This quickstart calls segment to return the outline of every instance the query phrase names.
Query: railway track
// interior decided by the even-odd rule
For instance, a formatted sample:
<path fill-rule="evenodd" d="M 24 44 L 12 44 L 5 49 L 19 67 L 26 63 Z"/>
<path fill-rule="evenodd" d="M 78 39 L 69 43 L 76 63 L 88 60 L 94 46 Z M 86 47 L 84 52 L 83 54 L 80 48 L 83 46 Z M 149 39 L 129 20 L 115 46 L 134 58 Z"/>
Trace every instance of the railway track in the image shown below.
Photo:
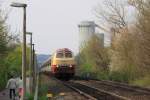
<path fill-rule="evenodd" d="M 114 94 L 110 92 L 104 91 L 94 87 L 83 84 L 78 82 L 68 81 L 62 81 L 55 78 L 53 78 L 53 79 L 69 88 L 77 92 L 81 95 L 85 97 L 86 99 L 87 100 L 130 100 L 126 98 L 125 97 Z"/>
<path fill-rule="evenodd" d="M 104 84 L 109 86 L 110 85 L 114 87 L 117 87 L 131 91 L 135 91 L 141 93 L 143 93 L 147 95 L 150 95 L 150 89 L 148 88 L 141 87 L 132 85 L 130 85 L 122 83 L 110 81 L 106 81 L 102 80 L 103 81 L 94 81 L 97 82 L 99 84 Z"/>
<path fill-rule="evenodd" d="M 62 84 L 67 87 L 80 94 L 80 95 L 85 97 L 86 99 L 87 100 L 98 100 L 92 96 L 88 94 L 83 91 L 82 91 L 79 89 L 71 85 L 69 82 L 65 81 L 59 80 L 53 77 L 53 80 L 57 81 L 57 82 Z"/>
<path fill-rule="evenodd" d="M 46 73 L 42 73 L 47 76 L 53 80 L 54 80 L 59 84 L 63 84 L 65 86 L 78 93 L 80 96 L 86 98 L 83 100 L 97 100 L 97 99 L 93 97 L 88 94 L 87 94 L 80 90 L 72 86 L 67 82 L 69 81 L 60 80 L 56 78 L 51 74 Z"/>
<path fill-rule="evenodd" d="M 90 81 L 82 80 L 75 80 L 65 81 L 59 80 L 55 78 L 52 79 L 54 79 L 61 84 L 65 85 L 66 87 L 70 88 L 86 98 L 86 100 L 150 100 L 150 89 L 135 86 L 131 86 L 126 84 L 116 82 L 108 81 L 102 81 L 88 80 Z"/>
<path fill-rule="evenodd" d="M 66 87 L 71 87 L 72 89 L 77 90 L 77 92 L 81 93 L 79 94 L 84 94 L 85 97 L 86 95 L 88 99 L 93 100 L 129 100 L 127 98 L 114 94 L 110 92 L 104 91 L 94 87 L 87 85 L 79 83 L 73 82 L 65 82 L 64 85 L 68 86 Z"/>
<path fill-rule="evenodd" d="M 95 90 L 97 92 L 95 93 L 99 93 L 98 98 L 96 97 L 98 100 L 150 100 L 150 93 L 149 89 L 138 87 L 137 88 L 135 87 L 129 86 L 125 84 L 116 83 L 104 81 L 95 81 L 91 80 L 87 81 L 82 80 L 78 81 L 72 81 L 73 84 L 80 84 L 80 87 L 78 87 L 75 85 L 72 86 L 76 86 L 78 88 L 86 87 L 83 89 L 81 90 L 84 90 L 86 92 L 90 91 L 91 88 L 91 92 Z M 85 88 L 89 88 L 90 88 L 89 90 Z M 94 94 L 95 92 L 93 92 Z M 99 97 L 100 95 L 100 99 Z"/>

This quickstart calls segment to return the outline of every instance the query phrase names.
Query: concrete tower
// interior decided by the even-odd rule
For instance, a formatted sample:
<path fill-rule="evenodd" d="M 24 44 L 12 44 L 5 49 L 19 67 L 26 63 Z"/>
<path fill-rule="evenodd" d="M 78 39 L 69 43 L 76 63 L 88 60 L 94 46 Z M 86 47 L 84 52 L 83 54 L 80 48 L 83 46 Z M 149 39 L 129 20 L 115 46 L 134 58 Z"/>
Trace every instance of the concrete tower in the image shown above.
<path fill-rule="evenodd" d="M 79 29 L 79 46 L 80 46 L 79 48 L 80 50 L 91 37 L 94 33 L 95 35 L 95 30 L 96 24 L 92 21 L 83 21 L 78 25 Z"/>

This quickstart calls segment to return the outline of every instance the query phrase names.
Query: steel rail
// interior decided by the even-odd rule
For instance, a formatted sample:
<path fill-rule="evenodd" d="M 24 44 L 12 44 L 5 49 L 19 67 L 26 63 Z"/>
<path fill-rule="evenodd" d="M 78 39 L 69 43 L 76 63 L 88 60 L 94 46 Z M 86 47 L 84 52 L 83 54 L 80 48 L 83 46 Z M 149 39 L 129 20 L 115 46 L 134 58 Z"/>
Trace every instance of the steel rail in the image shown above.
<path fill-rule="evenodd" d="M 69 85 L 67 81 L 62 81 L 62 80 L 59 80 L 56 78 L 55 77 L 52 77 L 52 75 L 51 74 L 49 74 L 51 76 L 51 78 L 58 82 L 64 85 L 65 86 L 78 93 L 78 94 L 80 94 L 81 96 L 84 96 L 87 100 L 99 100 L 93 97 L 92 96 L 82 91 L 81 91 L 78 89 L 74 87 L 69 84 Z M 48 74 L 45 74 L 45 75 L 48 75 Z"/>
<path fill-rule="evenodd" d="M 98 100 L 131 100 L 131 99 L 118 95 L 117 95 L 113 93 L 102 90 L 99 89 L 92 86 L 87 85 L 79 83 L 73 82 L 68 82 L 69 85 L 83 92 L 84 93 L 85 93 L 97 99 Z"/>
<path fill-rule="evenodd" d="M 77 92 L 88 99 L 89 100 L 97 100 L 97 99 L 93 97 L 82 91 L 81 91 L 78 89 L 66 83 L 62 83 L 67 87 L 68 87 Z"/>
<path fill-rule="evenodd" d="M 137 86 L 130 85 L 122 83 L 109 81 L 94 81 L 100 84 L 104 84 L 107 85 L 121 88 L 134 91 L 147 94 L 150 95 L 150 89 L 149 88 L 145 88 Z"/>

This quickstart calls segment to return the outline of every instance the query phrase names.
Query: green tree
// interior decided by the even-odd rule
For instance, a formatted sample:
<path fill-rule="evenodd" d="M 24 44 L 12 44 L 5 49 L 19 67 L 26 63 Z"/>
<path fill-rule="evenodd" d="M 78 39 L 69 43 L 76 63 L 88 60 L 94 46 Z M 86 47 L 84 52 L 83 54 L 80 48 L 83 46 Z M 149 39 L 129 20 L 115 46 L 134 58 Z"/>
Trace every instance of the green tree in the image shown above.
<path fill-rule="evenodd" d="M 107 49 L 103 47 L 103 45 L 99 42 L 101 41 L 99 37 L 97 35 L 93 35 L 91 38 L 85 45 L 82 49 L 79 55 L 80 57 L 80 62 L 79 60 L 81 72 L 83 72 L 83 74 L 90 73 L 91 73 L 91 76 L 96 78 L 97 76 L 97 79 L 100 75 L 101 76 L 100 78 L 106 78 L 105 75 L 107 72 L 108 74 L 109 67 L 108 69 L 109 63 L 109 58 L 108 54 Z M 105 77 L 102 77 L 103 76 Z"/>
<path fill-rule="evenodd" d="M 7 17 L 3 17 L 1 10 L 0 12 L 0 70 L 1 68 L 0 73 L 0 90 L 4 88 L 8 79 L 11 74 L 16 75 L 22 74 L 21 73 L 21 68 L 22 64 L 21 60 L 22 58 L 21 47 L 17 41 L 15 40 L 19 40 L 18 39 L 17 35 L 11 35 L 8 31 L 7 24 L 5 22 Z M 28 65 L 29 59 L 28 59 L 29 57 L 29 48 L 27 48 L 27 66 L 30 66 Z"/>
<path fill-rule="evenodd" d="M 2 76 L 0 76 L 1 78 L 0 83 L 4 82 L 3 83 L 0 88 L 3 88 L 6 84 L 7 80 L 8 80 L 10 75 L 17 76 L 21 75 L 22 63 L 22 50 L 20 45 L 16 44 L 15 48 L 8 52 L 7 56 L 3 59 L 3 70 L 2 68 L 0 75 Z M 28 68 L 29 64 L 29 51 L 30 51 L 28 47 L 27 49 L 27 64 L 26 68 L 28 71 L 29 66 Z"/>
<path fill-rule="evenodd" d="M 7 27 L 5 23 L 5 21 L 6 19 L 2 17 L 1 12 L 0 10 L 0 69 L 3 69 L 1 70 L 0 71 L 0 78 L 1 82 L 0 83 L 0 87 L 4 87 L 4 86 L 6 82 L 6 74 L 5 73 L 7 69 L 5 67 L 5 62 L 4 64 L 5 60 L 6 55 L 7 57 L 8 50 L 7 46 L 8 42 L 8 34 Z"/>

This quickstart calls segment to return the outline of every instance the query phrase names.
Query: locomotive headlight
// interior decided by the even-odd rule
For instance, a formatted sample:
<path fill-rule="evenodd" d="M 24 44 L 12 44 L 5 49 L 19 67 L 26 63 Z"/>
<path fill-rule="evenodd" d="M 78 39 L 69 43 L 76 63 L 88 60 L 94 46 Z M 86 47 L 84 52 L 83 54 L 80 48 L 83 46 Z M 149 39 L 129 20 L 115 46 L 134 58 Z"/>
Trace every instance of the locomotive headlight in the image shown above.
<path fill-rule="evenodd" d="M 57 69 L 59 66 L 60 65 L 56 65 Z"/>
<path fill-rule="evenodd" d="M 73 67 L 71 64 L 69 67 Z"/>

